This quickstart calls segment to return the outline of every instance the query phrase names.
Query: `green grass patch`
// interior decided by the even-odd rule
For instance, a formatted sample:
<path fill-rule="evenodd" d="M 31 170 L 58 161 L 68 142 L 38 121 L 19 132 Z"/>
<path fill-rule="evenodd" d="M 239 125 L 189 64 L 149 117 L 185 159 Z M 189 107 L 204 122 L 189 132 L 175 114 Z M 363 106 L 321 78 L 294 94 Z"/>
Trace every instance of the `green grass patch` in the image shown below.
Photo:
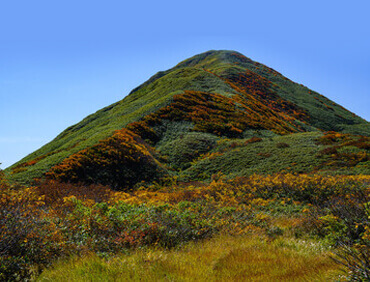
<path fill-rule="evenodd" d="M 58 263 L 52 268 L 44 272 L 37 281 L 298 281 L 334 281 L 339 279 L 341 274 L 340 267 L 329 258 L 330 252 L 318 242 L 284 238 L 274 241 L 270 241 L 263 237 L 251 236 L 232 237 L 227 235 L 222 235 L 209 240 L 188 244 L 182 248 L 175 250 L 165 250 L 158 248 L 152 248 L 135 251 L 128 254 L 119 255 L 113 258 L 105 259 L 94 255 Z"/>

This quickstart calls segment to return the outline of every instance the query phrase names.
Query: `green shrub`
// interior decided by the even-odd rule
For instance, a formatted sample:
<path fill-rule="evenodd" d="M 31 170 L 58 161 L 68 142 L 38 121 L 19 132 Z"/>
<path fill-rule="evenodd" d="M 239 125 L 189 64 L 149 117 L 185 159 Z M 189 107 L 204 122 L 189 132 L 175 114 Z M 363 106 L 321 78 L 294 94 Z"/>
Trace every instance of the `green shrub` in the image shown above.
<path fill-rule="evenodd" d="M 216 145 L 217 137 L 211 134 L 194 132 L 189 132 L 191 133 L 184 134 L 175 140 L 161 147 L 161 153 L 168 156 L 168 160 L 171 166 L 177 169 L 181 169 L 182 170 L 190 167 L 192 161 L 197 158 L 202 154 L 209 152 Z"/>
<path fill-rule="evenodd" d="M 276 144 L 276 147 L 279 148 L 288 148 L 291 146 L 289 144 L 282 142 L 280 142 Z"/>

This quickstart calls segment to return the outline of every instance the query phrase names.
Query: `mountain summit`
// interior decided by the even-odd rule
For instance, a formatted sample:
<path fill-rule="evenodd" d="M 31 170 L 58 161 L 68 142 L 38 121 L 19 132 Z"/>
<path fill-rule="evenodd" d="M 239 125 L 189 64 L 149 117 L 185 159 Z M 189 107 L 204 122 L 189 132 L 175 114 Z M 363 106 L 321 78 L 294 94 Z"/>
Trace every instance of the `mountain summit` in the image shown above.
<path fill-rule="evenodd" d="M 162 181 L 170 176 L 175 176 L 184 181 L 209 177 L 218 172 L 235 175 L 244 175 L 252 173 L 270 173 L 276 171 L 308 172 L 316 170 L 346 172 L 342 169 L 349 166 L 352 172 L 363 172 L 370 168 L 366 145 L 370 134 L 370 124 L 334 102 L 300 84 L 295 83 L 273 69 L 252 60 L 237 52 L 220 50 L 202 53 L 181 62 L 171 69 L 159 72 L 134 90 L 122 100 L 98 111 L 62 132 L 54 140 L 7 169 L 11 179 L 28 183 L 34 179 L 44 177 L 69 182 L 99 183 L 109 185 L 117 189 L 131 189 L 143 182 Z M 346 146 L 355 148 L 350 152 L 342 152 Z"/>

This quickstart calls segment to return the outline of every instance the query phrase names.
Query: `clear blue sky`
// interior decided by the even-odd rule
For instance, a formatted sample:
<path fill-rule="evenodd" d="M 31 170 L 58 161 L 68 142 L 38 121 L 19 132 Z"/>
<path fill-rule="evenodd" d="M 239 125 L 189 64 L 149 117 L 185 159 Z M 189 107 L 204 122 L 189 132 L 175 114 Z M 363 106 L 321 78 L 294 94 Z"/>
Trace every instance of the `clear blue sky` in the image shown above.
<path fill-rule="evenodd" d="M 317 91 L 366 119 L 370 121 L 370 32 L 369 1 L 245 1 L 160 1 L 68 1 L 18 1 L 0 1 L 0 161 L 5 168 L 51 140 L 65 128 L 80 121 L 87 115 L 123 98 L 132 89 L 158 71 L 168 69 L 187 57 L 212 49 L 227 49 L 239 51 L 248 57 L 272 67 L 291 79 Z"/>

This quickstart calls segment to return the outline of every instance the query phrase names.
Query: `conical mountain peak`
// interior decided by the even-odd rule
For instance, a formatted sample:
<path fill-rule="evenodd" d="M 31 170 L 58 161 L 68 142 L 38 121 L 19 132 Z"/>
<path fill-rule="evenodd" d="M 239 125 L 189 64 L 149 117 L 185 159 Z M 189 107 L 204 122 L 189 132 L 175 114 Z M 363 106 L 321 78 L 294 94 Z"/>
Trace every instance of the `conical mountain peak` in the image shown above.
<path fill-rule="evenodd" d="M 232 139 L 233 144 L 249 144 L 261 139 L 267 138 L 263 146 L 270 146 L 271 138 L 282 138 L 289 144 L 291 136 L 296 136 L 298 141 L 312 148 L 308 150 L 296 145 L 301 150 L 294 153 L 299 163 L 301 158 L 316 163 L 314 157 L 322 145 L 315 145 L 324 131 L 335 131 L 339 134 L 358 134 L 370 137 L 370 127 L 369 123 L 318 93 L 290 80 L 274 70 L 235 51 L 223 50 L 212 50 L 194 56 L 181 62 L 169 70 L 158 72 L 147 81 L 133 90 L 123 99 L 87 117 L 77 124 L 69 127 L 48 144 L 23 159 L 8 169 L 13 179 L 22 182 L 29 182 L 33 179 L 46 176 L 65 181 L 81 181 L 106 184 L 116 187 L 128 185 L 135 185 L 136 181 L 160 178 L 168 173 L 177 173 L 186 178 L 202 170 L 209 173 L 224 169 L 226 173 L 242 174 L 260 172 L 259 156 L 271 156 L 272 152 L 259 152 L 263 155 L 249 156 L 257 163 L 248 165 L 230 152 L 230 159 L 222 159 L 221 155 L 228 151 L 223 146 Z M 320 167 L 321 163 L 315 165 L 305 164 L 299 169 L 306 172 Z M 212 161 L 206 154 L 221 154 L 217 162 Z M 142 179 L 136 175 L 139 170 L 146 177 Z M 281 167 L 272 165 L 269 170 L 273 171 Z M 207 163 L 212 163 L 213 170 L 205 167 Z M 135 162 L 135 155 L 141 162 Z M 308 154 L 307 158 L 301 154 Z"/>

